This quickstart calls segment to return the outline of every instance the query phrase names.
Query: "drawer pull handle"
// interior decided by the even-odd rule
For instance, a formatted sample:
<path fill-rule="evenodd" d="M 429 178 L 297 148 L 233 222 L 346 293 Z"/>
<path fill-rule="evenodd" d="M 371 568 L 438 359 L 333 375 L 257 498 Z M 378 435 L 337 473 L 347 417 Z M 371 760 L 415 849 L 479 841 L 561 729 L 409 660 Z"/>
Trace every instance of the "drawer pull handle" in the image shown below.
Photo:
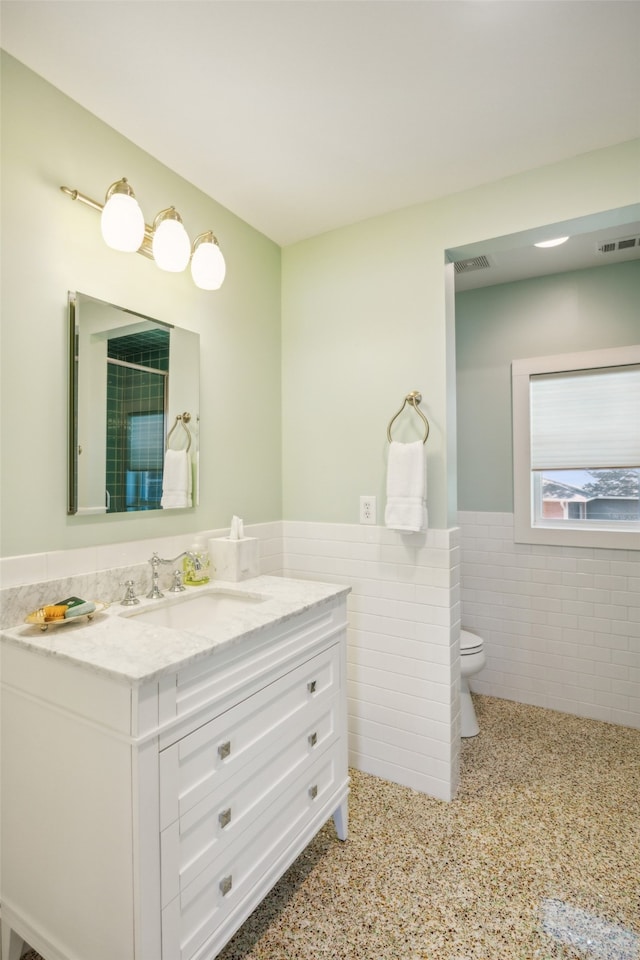
<path fill-rule="evenodd" d="M 219 884 L 220 891 L 224 897 L 229 893 L 232 888 L 232 874 L 222 878 Z"/>
<path fill-rule="evenodd" d="M 314 680 L 307 683 L 307 687 L 308 691 L 312 694 L 316 692 L 317 681 L 315 680 Z"/>
<path fill-rule="evenodd" d="M 231 746 L 230 741 L 226 741 L 218 746 L 218 752 L 220 759 L 224 759 L 230 755 L 231 751 Z"/>
<path fill-rule="evenodd" d="M 315 746 L 317 742 L 317 734 L 314 730 L 314 732 L 308 736 L 308 742 L 311 747 Z"/>
<path fill-rule="evenodd" d="M 221 828 L 225 828 L 229 824 L 231 820 L 231 808 L 228 808 L 219 813 L 218 817 L 219 823 Z"/>
<path fill-rule="evenodd" d="M 318 793 L 318 789 L 317 785 L 313 784 L 309 789 L 309 795 L 312 800 L 316 798 Z"/>

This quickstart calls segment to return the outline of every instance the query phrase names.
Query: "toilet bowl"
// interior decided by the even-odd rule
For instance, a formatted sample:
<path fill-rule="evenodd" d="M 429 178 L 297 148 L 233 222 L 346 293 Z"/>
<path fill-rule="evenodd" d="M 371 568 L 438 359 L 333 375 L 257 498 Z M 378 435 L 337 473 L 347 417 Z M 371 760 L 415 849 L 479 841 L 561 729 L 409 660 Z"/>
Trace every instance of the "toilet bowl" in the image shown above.
<path fill-rule="evenodd" d="M 461 737 L 466 738 L 476 736 L 479 732 L 479 727 L 471 697 L 468 679 L 481 671 L 486 664 L 486 656 L 484 652 L 482 638 L 464 629 L 460 633 L 460 655 L 461 671 L 460 694 L 461 718 Z"/>

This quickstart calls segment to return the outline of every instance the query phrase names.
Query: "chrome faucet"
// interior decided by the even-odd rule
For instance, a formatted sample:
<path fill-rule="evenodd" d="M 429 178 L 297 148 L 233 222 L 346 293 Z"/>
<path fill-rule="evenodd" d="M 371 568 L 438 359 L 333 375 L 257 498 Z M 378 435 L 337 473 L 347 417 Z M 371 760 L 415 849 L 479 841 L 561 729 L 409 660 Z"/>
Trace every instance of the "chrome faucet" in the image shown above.
<path fill-rule="evenodd" d="M 158 569 L 160 565 L 170 565 L 185 557 L 189 557 L 193 562 L 195 571 L 200 571 L 202 565 L 199 557 L 190 551 L 184 551 L 172 559 L 162 559 L 155 551 L 149 561 L 152 567 L 152 587 L 150 592 L 146 597 L 150 599 L 162 599 L 164 595 L 159 588 L 159 574 Z M 173 591 L 176 592 L 183 590 L 182 585 L 178 586 L 178 579 L 174 577 L 174 584 Z"/>

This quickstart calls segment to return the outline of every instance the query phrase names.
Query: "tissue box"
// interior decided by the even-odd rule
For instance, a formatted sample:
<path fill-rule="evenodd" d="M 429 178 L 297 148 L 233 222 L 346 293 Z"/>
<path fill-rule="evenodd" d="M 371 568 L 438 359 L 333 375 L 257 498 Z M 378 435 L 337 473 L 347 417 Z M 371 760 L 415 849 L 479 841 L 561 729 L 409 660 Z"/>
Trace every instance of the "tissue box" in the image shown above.
<path fill-rule="evenodd" d="M 217 579 L 232 581 L 238 581 L 258 575 L 258 538 L 246 538 L 234 540 L 227 538 L 211 538 L 208 542 L 209 556 Z"/>

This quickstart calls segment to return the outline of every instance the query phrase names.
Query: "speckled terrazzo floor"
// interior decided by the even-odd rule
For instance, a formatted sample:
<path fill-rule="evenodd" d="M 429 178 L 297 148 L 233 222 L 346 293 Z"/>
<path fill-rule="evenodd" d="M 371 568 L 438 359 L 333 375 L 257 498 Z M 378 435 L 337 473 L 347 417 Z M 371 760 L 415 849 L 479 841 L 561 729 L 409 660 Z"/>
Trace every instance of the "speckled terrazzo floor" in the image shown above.
<path fill-rule="evenodd" d="M 463 741 L 460 789 L 456 800 L 448 804 L 352 770 L 349 842 L 339 842 L 329 822 L 218 957 L 223 960 L 543 960 L 640 960 L 640 732 L 487 697 L 474 697 L 481 730 L 479 737 Z"/>

